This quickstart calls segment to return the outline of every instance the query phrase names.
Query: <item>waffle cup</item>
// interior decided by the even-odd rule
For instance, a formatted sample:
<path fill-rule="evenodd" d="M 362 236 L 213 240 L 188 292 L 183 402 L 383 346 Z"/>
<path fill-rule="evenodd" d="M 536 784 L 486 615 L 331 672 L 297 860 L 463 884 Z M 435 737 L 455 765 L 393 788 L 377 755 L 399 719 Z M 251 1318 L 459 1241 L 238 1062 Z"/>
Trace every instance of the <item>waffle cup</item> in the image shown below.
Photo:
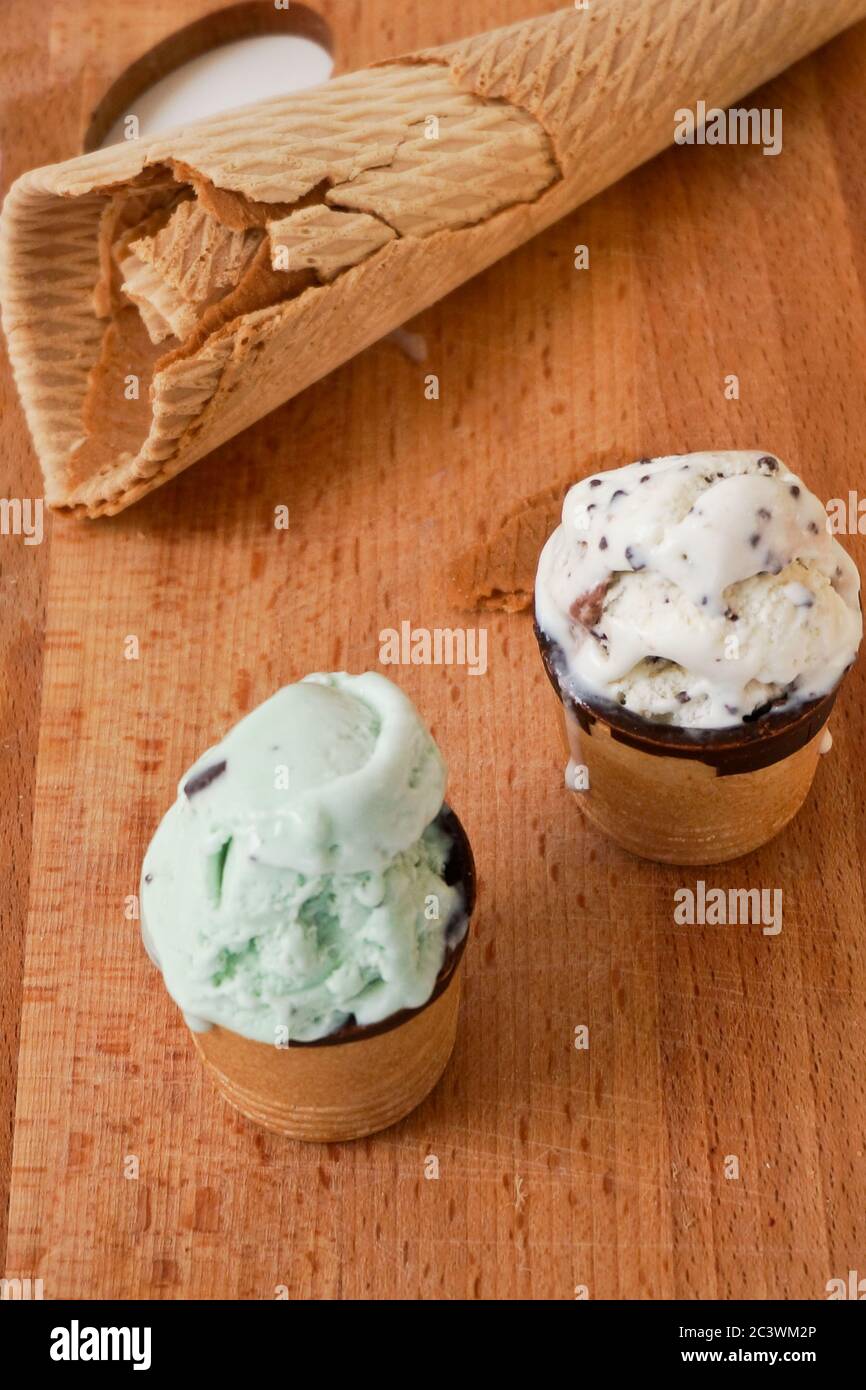
<path fill-rule="evenodd" d="M 787 713 L 769 714 L 733 729 L 695 730 L 653 724 L 610 704 L 588 704 L 563 691 L 556 672 L 555 648 L 536 628 L 545 666 L 560 703 L 565 746 L 570 760 L 567 778 L 585 818 L 629 852 L 644 859 L 680 865 L 724 863 L 755 850 L 777 835 L 799 811 L 811 787 L 836 691 Z"/>
<path fill-rule="evenodd" d="M 597 0 L 586 10 L 567 9 L 439 48 L 426 49 L 337 79 L 305 92 L 243 108 L 153 139 L 125 143 L 26 174 L 9 191 L 0 225 L 0 301 L 15 377 L 45 477 L 46 499 L 52 507 L 94 517 L 120 511 L 671 143 L 678 107 L 724 107 L 866 14 L 866 0 L 789 0 Z M 134 230 L 136 216 L 160 218 L 178 195 L 198 204 L 156 247 L 139 241 L 126 263 L 128 294 L 112 266 L 110 237 Z M 200 213 L 235 233 L 254 231 L 265 238 L 249 263 Z M 197 259 L 198 236 L 221 265 L 193 284 L 188 269 Z M 234 286 L 220 282 L 225 263 L 237 268 Z"/>
<path fill-rule="evenodd" d="M 375 1025 L 347 1024 L 336 1033 L 314 1042 L 279 1046 L 253 1041 L 219 1026 L 191 1034 L 200 1057 L 221 1094 L 232 1106 L 261 1127 L 293 1139 L 334 1143 L 363 1137 L 398 1122 L 419 1105 L 438 1082 L 450 1058 L 456 1037 L 462 963 L 475 896 L 475 871 L 470 844 L 457 817 L 449 809 L 444 822 L 455 840 L 446 870 L 446 882 L 463 885 L 466 931 L 448 951 L 430 999 L 419 1008 L 403 1010 Z"/>

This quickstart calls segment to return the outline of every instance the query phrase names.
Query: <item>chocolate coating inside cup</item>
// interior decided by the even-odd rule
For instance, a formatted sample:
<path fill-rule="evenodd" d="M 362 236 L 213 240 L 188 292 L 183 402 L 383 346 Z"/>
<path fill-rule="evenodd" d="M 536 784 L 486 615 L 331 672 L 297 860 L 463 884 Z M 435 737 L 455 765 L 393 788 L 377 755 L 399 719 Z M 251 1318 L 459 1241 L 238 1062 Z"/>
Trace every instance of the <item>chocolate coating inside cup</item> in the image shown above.
<path fill-rule="evenodd" d="M 741 774 L 766 767 L 791 755 L 813 739 L 826 722 L 835 701 L 838 687 L 819 699 L 798 704 L 792 708 L 775 707 L 736 726 L 719 729 L 691 729 L 673 725 L 657 724 L 633 714 L 612 702 L 581 700 L 566 688 L 564 680 L 565 660 L 561 647 L 536 625 L 535 632 L 547 674 L 559 699 L 587 733 L 591 733 L 593 724 L 599 721 L 609 726 L 612 738 L 650 755 L 694 759 L 714 767 L 718 776 Z"/>

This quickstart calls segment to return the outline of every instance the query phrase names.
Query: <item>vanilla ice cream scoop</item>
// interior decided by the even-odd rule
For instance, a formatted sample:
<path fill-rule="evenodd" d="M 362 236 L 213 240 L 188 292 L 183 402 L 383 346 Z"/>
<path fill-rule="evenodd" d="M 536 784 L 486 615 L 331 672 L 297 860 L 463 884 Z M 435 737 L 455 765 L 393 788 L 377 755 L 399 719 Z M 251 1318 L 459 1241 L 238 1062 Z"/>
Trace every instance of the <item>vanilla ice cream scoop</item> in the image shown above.
<path fill-rule="evenodd" d="M 696 729 L 724 728 L 821 697 L 833 689 L 856 656 L 862 633 L 858 569 L 829 530 L 823 505 L 777 457 L 759 452 L 705 452 L 638 462 L 581 480 L 566 494 L 561 523 L 543 548 L 536 579 L 536 621 L 544 637 L 555 645 L 557 672 L 563 691 L 583 700 L 609 702 L 647 720 Z"/>

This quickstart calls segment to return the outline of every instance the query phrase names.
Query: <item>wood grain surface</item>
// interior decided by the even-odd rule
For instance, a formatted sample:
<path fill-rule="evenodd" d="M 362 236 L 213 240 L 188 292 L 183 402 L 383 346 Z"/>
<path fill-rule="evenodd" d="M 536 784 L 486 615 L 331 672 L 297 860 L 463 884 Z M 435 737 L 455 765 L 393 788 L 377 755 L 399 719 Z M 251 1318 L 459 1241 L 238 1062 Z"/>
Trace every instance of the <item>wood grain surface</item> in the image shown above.
<path fill-rule="evenodd" d="M 866 956 L 862 860 L 866 817 L 862 772 L 865 667 L 849 676 L 832 720 L 835 742 L 802 815 L 777 842 L 739 862 L 704 873 L 640 863 L 586 828 L 563 787 L 556 711 L 525 614 L 461 618 L 446 596 L 450 559 L 517 501 L 606 447 L 632 457 L 710 447 L 762 447 L 780 454 L 825 499 L 863 489 L 866 224 L 866 26 L 858 27 L 763 90 L 757 104 L 784 109 L 784 149 L 681 147 L 661 157 L 414 321 L 429 354 L 420 365 L 380 343 L 118 519 L 96 523 L 55 520 L 41 547 L 0 538 L 2 666 L 0 1192 L 9 1191 L 7 1274 L 43 1278 L 46 1297 L 184 1297 L 575 1298 L 825 1297 L 826 1280 L 863 1266 L 866 1237 L 866 1110 L 862 1082 Z M 450 796 L 475 845 L 481 898 L 466 962 L 458 1048 L 439 1088 L 413 1116 L 384 1134 L 352 1144 L 306 1147 L 260 1132 L 228 1111 L 202 1072 L 184 1026 L 126 915 L 145 845 L 189 762 L 253 704 L 310 670 L 377 667 L 380 630 L 407 621 L 428 627 L 480 622 L 488 629 L 489 671 L 413 666 L 391 671 L 424 711 L 451 765 Z M 55 4 L 5 0 L 0 113 L 3 187 L 24 168 L 77 153 L 96 104 L 128 64 L 215 0 Z M 338 70 L 546 10 L 545 0 L 313 1 L 333 30 Z M 782 888 L 784 928 L 675 926 L 673 892 L 703 876 L 711 886 Z M 38 496 L 39 476 L 4 358 L 0 372 L 3 496 Z M 276 505 L 290 506 L 290 531 L 273 529 Z M 574 270 L 575 245 L 590 246 L 590 270 Z M 424 398 L 427 372 L 440 376 L 439 401 Z M 739 377 L 740 400 L 725 399 L 726 375 Z M 863 537 L 845 539 L 863 569 Z M 139 638 L 139 659 L 124 659 L 129 635 Z M 589 1049 L 573 1045 L 579 1025 L 589 1028 Z"/>

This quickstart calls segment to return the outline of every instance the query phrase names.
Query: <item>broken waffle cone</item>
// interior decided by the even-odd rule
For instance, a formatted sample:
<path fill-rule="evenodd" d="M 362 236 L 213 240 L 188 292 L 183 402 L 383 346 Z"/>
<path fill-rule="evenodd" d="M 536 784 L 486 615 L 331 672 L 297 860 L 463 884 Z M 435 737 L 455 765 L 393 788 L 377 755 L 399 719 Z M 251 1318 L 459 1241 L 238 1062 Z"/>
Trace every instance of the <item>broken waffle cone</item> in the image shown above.
<path fill-rule="evenodd" d="M 427 1004 L 403 1020 L 387 1020 L 381 1028 L 361 1029 L 351 1037 L 281 1048 L 247 1039 L 218 1026 L 192 1036 L 205 1066 L 224 1098 L 245 1116 L 262 1127 L 297 1140 L 335 1142 L 359 1138 L 378 1131 L 404 1118 L 423 1101 L 439 1080 L 452 1053 L 456 1034 L 460 992 L 459 961 L 443 988 Z"/>
<path fill-rule="evenodd" d="M 138 307 L 152 341 L 157 344 L 172 336 L 180 342 L 190 336 L 198 325 L 204 310 L 238 287 L 264 236 L 260 230 L 234 230 L 223 225 L 194 199 L 182 199 L 162 226 L 131 238 L 127 233 L 114 253 L 123 277 L 121 292 Z"/>
<path fill-rule="evenodd" d="M 643 859 L 681 865 L 722 863 L 749 853 L 775 837 L 798 813 L 812 785 L 836 691 L 787 712 L 769 713 L 749 723 L 718 730 L 698 730 L 655 724 L 611 706 L 591 705 L 561 691 L 549 642 L 538 636 L 544 663 L 560 704 L 568 764 L 565 778 L 587 820 L 626 850 Z"/>
<path fill-rule="evenodd" d="M 132 503 L 671 143 L 677 109 L 703 102 L 723 107 L 866 14 L 866 0 L 641 0 L 597 0 L 587 9 L 568 9 L 340 77 L 315 89 L 236 110 L 160 137 L 129 142 L 26 174 L 9 190 L 0 227 L 0 301 L 15 377 L 44 474 L 49 505 L 90 516 L 114 513 Z M 176 203 L 186 208 L 169 236 L 138 236 L 134 256 L 150 270 L 125 281 L 116 254 L 144 214 L 170 214 Z M 156 352 L 128 347 L 136 336 L 116 323 L 132 307 Z M 200 283 L 187 279 L 197 227 L 209 229 Z M 250 260 L 252 240 L 229 242 L 225 232 L 262 239 Z"/>

